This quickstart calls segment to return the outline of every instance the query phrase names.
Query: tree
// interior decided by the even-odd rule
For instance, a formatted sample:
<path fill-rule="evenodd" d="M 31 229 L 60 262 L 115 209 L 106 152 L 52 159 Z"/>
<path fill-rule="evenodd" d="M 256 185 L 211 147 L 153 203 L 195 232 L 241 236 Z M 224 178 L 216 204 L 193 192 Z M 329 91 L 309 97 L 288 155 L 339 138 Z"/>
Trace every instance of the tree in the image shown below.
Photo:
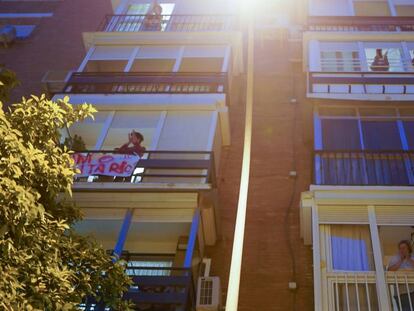
<path fill-rule="evenodd" d="M 0 101 L 5 102 L 9 100 L 10 91 L 14 88 L 20 84 L 21 83 L 17 80 L 16 75 L 13 71 L 10 70 L 5 68 L 4 65 L 0 64 Z"/>
<path fill-rule="evenodd" d="M 71 229 L 72 224 L 81 219 L 80 211 L 68 200 L 62 199 L 66 196 L 71 196 L 71 189 L 75 173 L 74 164 L 68 149 L 59 145 L 60 135 L 58 130 L 92 116 L 95 110 L 91 105 L 84 104 L 76 108 L 69 104 L 68 98 L 54 102 L 42 97 L 33 96 L 11 106 L 8 112 L 3 112 L 0 102 L 0 299 L 0 310 L 72 310 L 87 297 L 92 297 L 117 310 L 129 310 L 126 302 L 122 301 L 122 295 L 131 282 L 124 272 L 124 265 L 120 262 L 114 262 L 98 244 L 89 238 L 80 236 Z"/>

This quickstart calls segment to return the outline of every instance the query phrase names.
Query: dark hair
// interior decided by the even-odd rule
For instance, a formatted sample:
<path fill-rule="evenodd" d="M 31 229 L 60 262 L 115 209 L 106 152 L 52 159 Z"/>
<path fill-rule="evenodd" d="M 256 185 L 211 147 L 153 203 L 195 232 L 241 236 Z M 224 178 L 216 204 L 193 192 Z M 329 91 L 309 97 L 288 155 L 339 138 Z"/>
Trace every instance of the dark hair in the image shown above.
<path fill-rule="evenodd" d="M 399 247 L 403 244 L 405 244 L 408 248 L 410 254 L 412 253 L 412 249 L 411 244 L 409 240 L 402 240 L 398 243 L 398 247 Z"/>
<path fill-rule="evenodd" d="M 141 142 L 144 141 L 144 137 L 141 133 L 133 131 L 132 134 L 135 135 L 136 138 L 140 139 Z"/>

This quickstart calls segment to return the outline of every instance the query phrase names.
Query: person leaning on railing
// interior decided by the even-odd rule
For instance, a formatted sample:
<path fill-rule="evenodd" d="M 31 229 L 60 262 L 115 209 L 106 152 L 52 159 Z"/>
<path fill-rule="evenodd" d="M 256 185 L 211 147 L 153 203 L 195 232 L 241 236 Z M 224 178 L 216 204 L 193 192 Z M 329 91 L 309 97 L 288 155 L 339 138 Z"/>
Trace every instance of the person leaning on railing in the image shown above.
<path fill-rule="evenodd" d="M 144 141 L 144 138 L 142 134 L 133 130 L 132 131 L 132 132 L 128 134 L 128 142 L 124 144 L 119 148 L 116 148 L 115 151 L 124 154 L 136 154 L 142 157 L 146 150 L 146 148 L 140 144 Z"/>
<path fill-rule="evenodd" d="M 376 49 L 376 55 L 373 62 L 372 61 L 371 67 L 370 67 L 372 71 L 389 71 L 389 61 L 387 56 L 388 52 L 385 52 L 384 56 L 382 53 L 382 49 Z"/>
<path fill-rule="evenodd" d="M 162 15 L 162 9 L 161 5 L 156 2 L 158 1 L 154 1 L 150 9 L 146 15 L 144 21 L 144 30 L 155 31 L 160 31 L 161 29 Z"/>
<path fill-rule="evenodd" d="M 414 258 L 412 254 L 412 248 L 410 242 L 407 240 L 401 240 L 398 245 L 399 254 L 391 258 L 388 267 L 388 271 L 399 271 L 403 270 L 410 271 L 414 271 Z M 410 299 L 414 310 L 414 290 L 413 286 L 409 286 L 410 293 L 407 292 L 407 286 L 405 285 L 401 286 L 394 297 L 396 304 L 401 311 L 411 311 L 410 304 Z M 401 305 L 399 304 L 401 300 Z"/>

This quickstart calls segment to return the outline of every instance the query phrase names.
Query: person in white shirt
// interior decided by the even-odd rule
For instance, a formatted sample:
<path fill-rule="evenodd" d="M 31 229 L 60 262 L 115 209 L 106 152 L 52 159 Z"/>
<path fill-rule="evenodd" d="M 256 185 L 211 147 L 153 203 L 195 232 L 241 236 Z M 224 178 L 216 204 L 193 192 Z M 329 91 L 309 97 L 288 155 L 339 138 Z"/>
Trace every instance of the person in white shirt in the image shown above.
<path fill-rule="evenodd" d="M 391 258 L 388 267 L 388 271 L 414 271 L 414 258 L 412 254 L 412 248 L 409 240 L 401 240 L 398 245 L 399 254 Z M 394 296 L 398 310 L 405 311 L 411 311 L 410 304 L 411 299 L 411 304 L 414 310 L 414 291 L 411 285 L 409 289 L 409 294 L 405 285 L 399 287 L 399 295 Z"/>

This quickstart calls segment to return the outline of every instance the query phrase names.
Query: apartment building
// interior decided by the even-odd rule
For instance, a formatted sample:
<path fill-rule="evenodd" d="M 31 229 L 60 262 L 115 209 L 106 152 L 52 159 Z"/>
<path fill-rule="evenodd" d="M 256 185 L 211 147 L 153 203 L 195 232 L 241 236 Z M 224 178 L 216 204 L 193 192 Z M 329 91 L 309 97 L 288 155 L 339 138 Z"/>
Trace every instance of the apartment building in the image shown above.
<path fill-rule="evenodd" d="M 406 243 L 398 244 L 403 240 L 412 246 L 414 242 L 414 194 L 413 187 L 414 111 L 412 106 L 414 73 L 413 67 L 414 47 L 413 17 L 414 2 L 410 0 L 373 1 L 347 0 L 324 1 L 310 0 L 308 22 L 303 34 L 303 67 L 307 74 L 306 96 L 313 107 L 314 134 L 313 181 L 308 191 L 302 193 L 301 206 L 301 233 L 305 244 L 313 246 L 314 294 L 315 310 L 413 310 L 412 288 L 414 277 L 412 264 L 404 264 L 402 248 L 408 250 Z"/>
<path fill-rule="evenodd" d="M 76 178 L 73 190 L 73 199 L 85 215 L 84 220 L 76 226 L 77 231 L 95 238 L 109 251 L 128 261 L 128 272 L 135 282 L 125 298 L 131 299 L 139 310 L 192 310 L 198 307 L 218 308 L 221 301 L 220 279 L 210 273 L 216 263 L 206 258 L 204 248 L 215 245 L 220 232 L 220 210 L 217 181 L 220 176 L 220 156 L 222 147 L 231 144 L 229 107 L 237 103 L 232 91 L 237 88 L 237 80 L 243 71 L 243 57 L 242 36 L 235 13 L 220 1 L 183 1 L 112 1 L 113 13 L 100 16 L 101 22 L 94 31 L 83 32 L 82 37 L 86 52 L 83 59 L 65 78 L 65 86 L 53 95 L 54 100 L 68 95 L 72 104 L 92 103 L 98 111 L 93 119 L 71 127 L 66 135 L 80 137 L 86 149 L 78 153 L 79 161 L 108 161 L 116 166 L 117 149 L 128 141 L 128 135 L 134 130 L 143 136 L 142 146 L 147 150 L 139 154 L 139 161 L 133 163 L 127 178 L 115 172 L 111 177 L 90 171 Z M 87 311 L 105 307 L 88 300 L 84 306 Z"/>

